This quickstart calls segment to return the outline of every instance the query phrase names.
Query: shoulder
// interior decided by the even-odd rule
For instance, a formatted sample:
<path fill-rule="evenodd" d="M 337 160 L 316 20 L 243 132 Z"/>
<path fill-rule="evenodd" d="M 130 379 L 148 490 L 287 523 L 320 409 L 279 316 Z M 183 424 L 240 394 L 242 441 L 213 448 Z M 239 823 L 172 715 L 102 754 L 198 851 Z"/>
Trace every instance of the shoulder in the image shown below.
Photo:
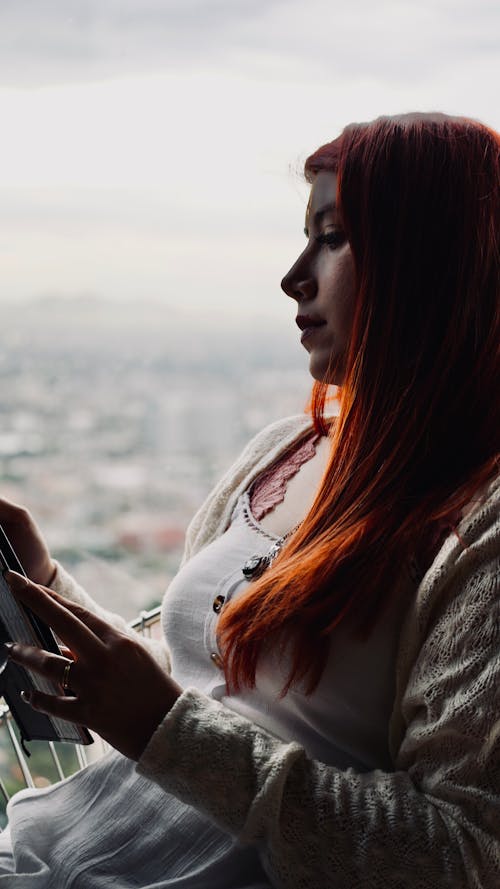
<path fill-rule="evenodd" d="M 261 430 L 248 442 L 239 459 L 250 459 L 254 456 L 270 454 L 272 459 L 291 445 L 312 429 L 312 420 L 309 415 L 301 414 L 282 418 L 269 424 Z M 238 459 L 234 465 L 238 465 Z"/>
<path fill-rule="evenodd" d="M 243 485 L 250 483 L 256 475 L 263 471 L 270 465 L 283 453 L 301 440 L 312 428 L 312 421 L 309 416 L 302 414 L 277 420 L 262 429 L 251 439 L 215 488 L 213 494 L 217 491 L 227 493 L 233 488 L 238 489 Z"/>
<path fill-rule="evenodd" d="M 489 577 L 497 583 L 499 579 L 500 539 L 500 476 L 497 476 L 470 504 L 456 530 L 449 534 L 421 582 L 418 592 L 416 605 L 421 614 L 442 612 L 451 601 L 461 597 L 470 584 L 471 577 Z"/>
<path fill-rule="evenodd" d="M 397 743 L 417 711 L 425 712 L 429 718 L 434 705 L 439 700 L 441 707 L 449 706 L 450 714 L 458 697 L 470 703 L 470 693 L 479 682 L 488 695 L 493 695 L 493 688 L 500 679 L 499 633 L 500 617 L 500 479 L 496 478 L 488 487 L 479 501 L 473 504 L 455 532 L 448 536 L 418 586 L 405 618 L 399 644 L 396 704 L 393 714 L 393 742 Z"/>
<path fill-rule="evenodd" d="M 414 602 L 414 616 L 421 628 L 430 620 L 432 614 L 436 615 L 446 607 L 447 603 L 463 594 L 464 586 L 470 579 L 471 575 L 488 575 L 493 571 L 493 577 L 498 580 L 498 569 L 500 554 L 500 476 L 497 476 L 481 493 L 476 500 L 472 500 L 456 530 L 448 535 L 422 579 L 417 590 Z"/>
<path fill-rule="evenodd" d="M 239 495 L 246 490 L 255 478 L 312 429 L 312 421 L 310 416 L 302 414 L 277 420 L 264 428 L 252 438 L 230 468 L 211 492 L 191 522 L 186 535 L 186 545 L 182 563 L 208 544 L 227 528 L 235 504 Z"/>

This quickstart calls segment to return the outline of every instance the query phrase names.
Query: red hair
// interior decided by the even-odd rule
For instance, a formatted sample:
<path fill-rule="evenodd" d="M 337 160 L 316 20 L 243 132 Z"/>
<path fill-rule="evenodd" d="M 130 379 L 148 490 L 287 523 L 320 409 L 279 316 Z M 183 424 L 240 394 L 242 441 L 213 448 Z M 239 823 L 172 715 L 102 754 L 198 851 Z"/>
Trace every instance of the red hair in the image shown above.
<path fill-rule="evenodd" d="M 347 126 L 339 138 L 316 151 L 305 163 L 306 178 L 311 182 L 320 170 L 338 173 L 338 205 L 353 255 L 357 280 L 355 313 L 344 384 L 340 391 L 340 414 L 333 428 L 330 460 L 311 510 L 271 568 L 222 611 L 218 630 L 230 687 L 254 686 L 258 657 L 271 638 L 290 654 L 290 671 L 286 687 L 305 679 L 309 692 L 316 686 L 325 665 L 331 632 L 351 611 L 359 638 L 366 637 L 395 593 L 404 562 L 416 554 L 424 538 L 428 546 L 442 524 L 450 526 L 476 489 L 495 473 L 499 448 L 499 327 L 500 135 L 477 122 L 435 114 L 413 114 Z M 324 432 L 323 411 L 328 385 L 315 382 L 312 402 L 315 425 Z"/>

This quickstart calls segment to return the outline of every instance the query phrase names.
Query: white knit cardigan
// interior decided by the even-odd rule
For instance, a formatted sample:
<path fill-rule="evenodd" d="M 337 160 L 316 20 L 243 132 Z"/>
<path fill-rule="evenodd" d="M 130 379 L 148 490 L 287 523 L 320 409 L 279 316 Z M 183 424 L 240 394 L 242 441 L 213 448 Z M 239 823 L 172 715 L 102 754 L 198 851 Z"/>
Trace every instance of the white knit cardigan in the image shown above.
<path fill-rule="evenodd" d="M 332 767 L 309 759 L 300 744 L 283 742 L 195 689 L 186 689 L 152 737 L 137 766 L 139 772 L 185 802 L 191 804 L 244 843 L 256 844 L 272 885 L 285 889 L 497 889 L 500 885 L 500 519 L 500 486 L 498 478 L 453 534 L 448 537 L 422 579 L 406 613 L 398 650 L 396 692 L 389 733 L 394 770 L 364 773 Z M 186 560 L 226 529 L 236 497 L 261 472 L 310 429 L 310 419 L 294 417 L 269 426 L 251 442 L 196 515 L 187 533 Z"/>

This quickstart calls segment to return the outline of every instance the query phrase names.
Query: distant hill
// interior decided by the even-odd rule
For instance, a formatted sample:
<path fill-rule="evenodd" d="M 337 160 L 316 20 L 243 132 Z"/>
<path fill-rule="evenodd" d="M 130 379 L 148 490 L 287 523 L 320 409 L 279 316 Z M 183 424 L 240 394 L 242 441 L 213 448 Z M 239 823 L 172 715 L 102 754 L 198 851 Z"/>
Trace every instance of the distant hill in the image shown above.
<path fill-rule="evenodd" d="M 141 355 L 181 367 L 218 363 L 254 366 L 288 367 L 298 370 L 307 368 L 307 360 L 299 341 L 299 334 L 294 324 L 292 311 L 282 321 L 271 316 L 247 318 L 213 312 L 197 312 L 161 301 L 117 301 L 84 295 L 79 297 L 46 296 L 26 302 L 1 301 L 0 306 L 0 343 L 21 346 L 29 342 L 32 349 L 42 352 L 77 348 L 79 352 L 95 353 L 104 350 L 125 351 L 137 358 Z"/>

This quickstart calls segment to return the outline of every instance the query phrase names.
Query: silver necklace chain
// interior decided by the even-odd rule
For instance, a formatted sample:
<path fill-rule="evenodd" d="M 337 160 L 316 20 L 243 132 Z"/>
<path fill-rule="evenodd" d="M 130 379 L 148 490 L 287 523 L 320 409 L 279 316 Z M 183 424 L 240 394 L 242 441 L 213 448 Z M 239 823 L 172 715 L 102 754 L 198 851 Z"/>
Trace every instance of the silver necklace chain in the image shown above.
<path fill-rule="evenodd" d="M 287 539 L 298 529 L 299 525 L 297 525 L 284 535 L 278 538 L 273 544 L 266 554 L 261 556 L 256 554 L 250 557 L 245 563 L 242 568 L 242 572 L 246 579 L 255 579 L 261 576 L 268 567 L 269 567 L 279 554 Z"/>

